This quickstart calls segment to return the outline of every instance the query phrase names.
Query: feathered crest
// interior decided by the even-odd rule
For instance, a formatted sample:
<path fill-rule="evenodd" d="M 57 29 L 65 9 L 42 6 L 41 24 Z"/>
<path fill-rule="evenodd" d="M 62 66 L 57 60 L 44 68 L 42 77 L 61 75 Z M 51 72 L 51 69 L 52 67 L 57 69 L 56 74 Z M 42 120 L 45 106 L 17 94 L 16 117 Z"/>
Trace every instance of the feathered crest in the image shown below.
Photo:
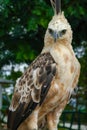
<path fill-rule="evenodd" d="M 56 15 L 57 14 L 61 13 L 61 0 L 50 0 L 51 2 L 51 4 Z"/>

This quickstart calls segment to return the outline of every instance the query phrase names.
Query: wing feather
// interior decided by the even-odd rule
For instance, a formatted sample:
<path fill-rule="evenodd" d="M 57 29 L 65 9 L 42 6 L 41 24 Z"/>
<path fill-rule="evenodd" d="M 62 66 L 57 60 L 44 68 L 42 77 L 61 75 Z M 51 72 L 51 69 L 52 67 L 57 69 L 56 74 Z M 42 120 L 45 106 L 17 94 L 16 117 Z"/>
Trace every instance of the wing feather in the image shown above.
<path fill-rule="evenodd" d="M 9 110 L 8 123 L 8 127 L 12 127 L 11 128 L 12 130 L 16 130 L 17 128 L 20 124 L 22 122 L 32 113 L 37 106 L 37 105 L 41 105 L 46 97 L 46 96 L 51 85 L 51 82 L 54 76 L 55 76 L 56 70 L 56 64 L 54 60 L 50 54 L 51 53 L 45 53 L 43 54 L 42 54 L 33 62 L 22 76 L 17 81 L 13 96 L 11 105 L 10 106 Z M 14 126 L 14 123 L 18 125 Z M 18 117 L 19 121 L 17 119 Z M 12 119 L 12 124 L 11 122 Z M 11 124 L 11 126 L 9 125 Z M 9 123 L 10 121 L 10 124 Z"/>

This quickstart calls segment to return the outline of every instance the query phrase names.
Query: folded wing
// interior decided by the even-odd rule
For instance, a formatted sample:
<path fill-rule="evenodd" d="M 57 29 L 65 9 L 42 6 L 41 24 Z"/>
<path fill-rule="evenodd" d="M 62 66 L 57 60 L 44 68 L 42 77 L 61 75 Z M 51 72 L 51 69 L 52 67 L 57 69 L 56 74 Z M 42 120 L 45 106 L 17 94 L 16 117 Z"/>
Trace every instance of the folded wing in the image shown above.
<path fill-rule="evenodd" d="M 40 54 L 34 62 L 32 62 L 32 63 L 26 71 L 22 76 L 22 77 L 18 79 L 15 88 L 14 93 L 13 95 L 11 104 L 9 109 L 8 120 L 8 128 L 10 128 L 12 130 L 16 130 L 23 121 L 33 112 L 38 105 L 40 106 L 43 102 L 46 97 L 46 96 L 51 85 L 52 79 L 54 78 L 56 71 L 56 64 L 54 60 L 50 54 L 51 53 L 43 53 L 45 54 Z"/>

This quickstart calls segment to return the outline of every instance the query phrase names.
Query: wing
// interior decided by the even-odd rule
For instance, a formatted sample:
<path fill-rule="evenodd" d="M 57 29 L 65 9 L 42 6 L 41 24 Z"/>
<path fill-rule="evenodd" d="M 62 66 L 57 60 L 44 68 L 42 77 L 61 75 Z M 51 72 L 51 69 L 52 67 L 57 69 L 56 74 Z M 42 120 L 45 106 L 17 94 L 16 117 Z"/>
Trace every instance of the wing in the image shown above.
<path fill-rule="evenodd" d="M 16 84 L 12 100 L 12 102 L 9 109 L 8 120 L 8 128 L 10 128 L 12 130 L 16 130 L 21 123 L 32 113 L 37 106 L 37 105 L 41 105 L 46 97 L 46 96 L 51 85 L 52 79 L 54 78 L 56 71 L 56 64 L 51 55 L 49 54 L 51 53 L 45 53 L 40 55 L 39 56 L 34 62 L 33 62 L 22 76 L 22 77 L 18 79 Z"/>

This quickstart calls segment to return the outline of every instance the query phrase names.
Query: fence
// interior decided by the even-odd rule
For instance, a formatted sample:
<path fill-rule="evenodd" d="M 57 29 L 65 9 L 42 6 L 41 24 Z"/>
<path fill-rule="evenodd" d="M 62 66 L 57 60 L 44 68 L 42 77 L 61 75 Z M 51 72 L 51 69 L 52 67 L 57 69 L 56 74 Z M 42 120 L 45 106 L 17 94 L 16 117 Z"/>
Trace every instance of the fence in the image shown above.
<path fill-rule="evenodd" d="M 85 119 L 85 121 L 87 120 L 86 118 L 87 118 L 87 112 L 81 111 L 79 109 L 77 112 L 76 110 L 72 110 L 71 112 L 70 110 L 66 110 L 62 113 L 61 121 L 62 123 L 61 122 L 59 126 L 60 128 L 67 128 L 67 130 L 83 130 L 83 129 L 81 129 L 81 126 L 83 124 L 83 117 L 82 116 L 84 116 Z M 71 118 L 67 121 L 67 114 Z M 68 126 L 66 126 L 66 122 L 67 122 Z M 75 128 L 73 128 L 73 125 L 75 126 Z M 85 125 L 87 125 L 87 122 L 85 122 L 86 124 Z M 76 126 L 78 127 L 76 128 Z M 87 128 L 87 127 L 86 128 Z M 87 129 L 86 130 L 87 130 Z"/>
<path fill-rule="evenodd" d="M 3 106 L 3 91 L 2 90 L 5 90 L 7 86 L 9 87 L 11 84 L 13 85 L 14 82 L 10 80 L 0 79 L 0 120 L 3 120 L 5 116 L 5 114 L 6 112 L 5 112 L 6 110 L 5 109 L 7 108 L 5 106 Z M 6 91 L 5 91 L 5 98 L 6 98 L 7 103 L 10 103 L 10 99 L 9 96 L 7 95 Z M 8 105 L 9 105 L 9 104 Z"/>

